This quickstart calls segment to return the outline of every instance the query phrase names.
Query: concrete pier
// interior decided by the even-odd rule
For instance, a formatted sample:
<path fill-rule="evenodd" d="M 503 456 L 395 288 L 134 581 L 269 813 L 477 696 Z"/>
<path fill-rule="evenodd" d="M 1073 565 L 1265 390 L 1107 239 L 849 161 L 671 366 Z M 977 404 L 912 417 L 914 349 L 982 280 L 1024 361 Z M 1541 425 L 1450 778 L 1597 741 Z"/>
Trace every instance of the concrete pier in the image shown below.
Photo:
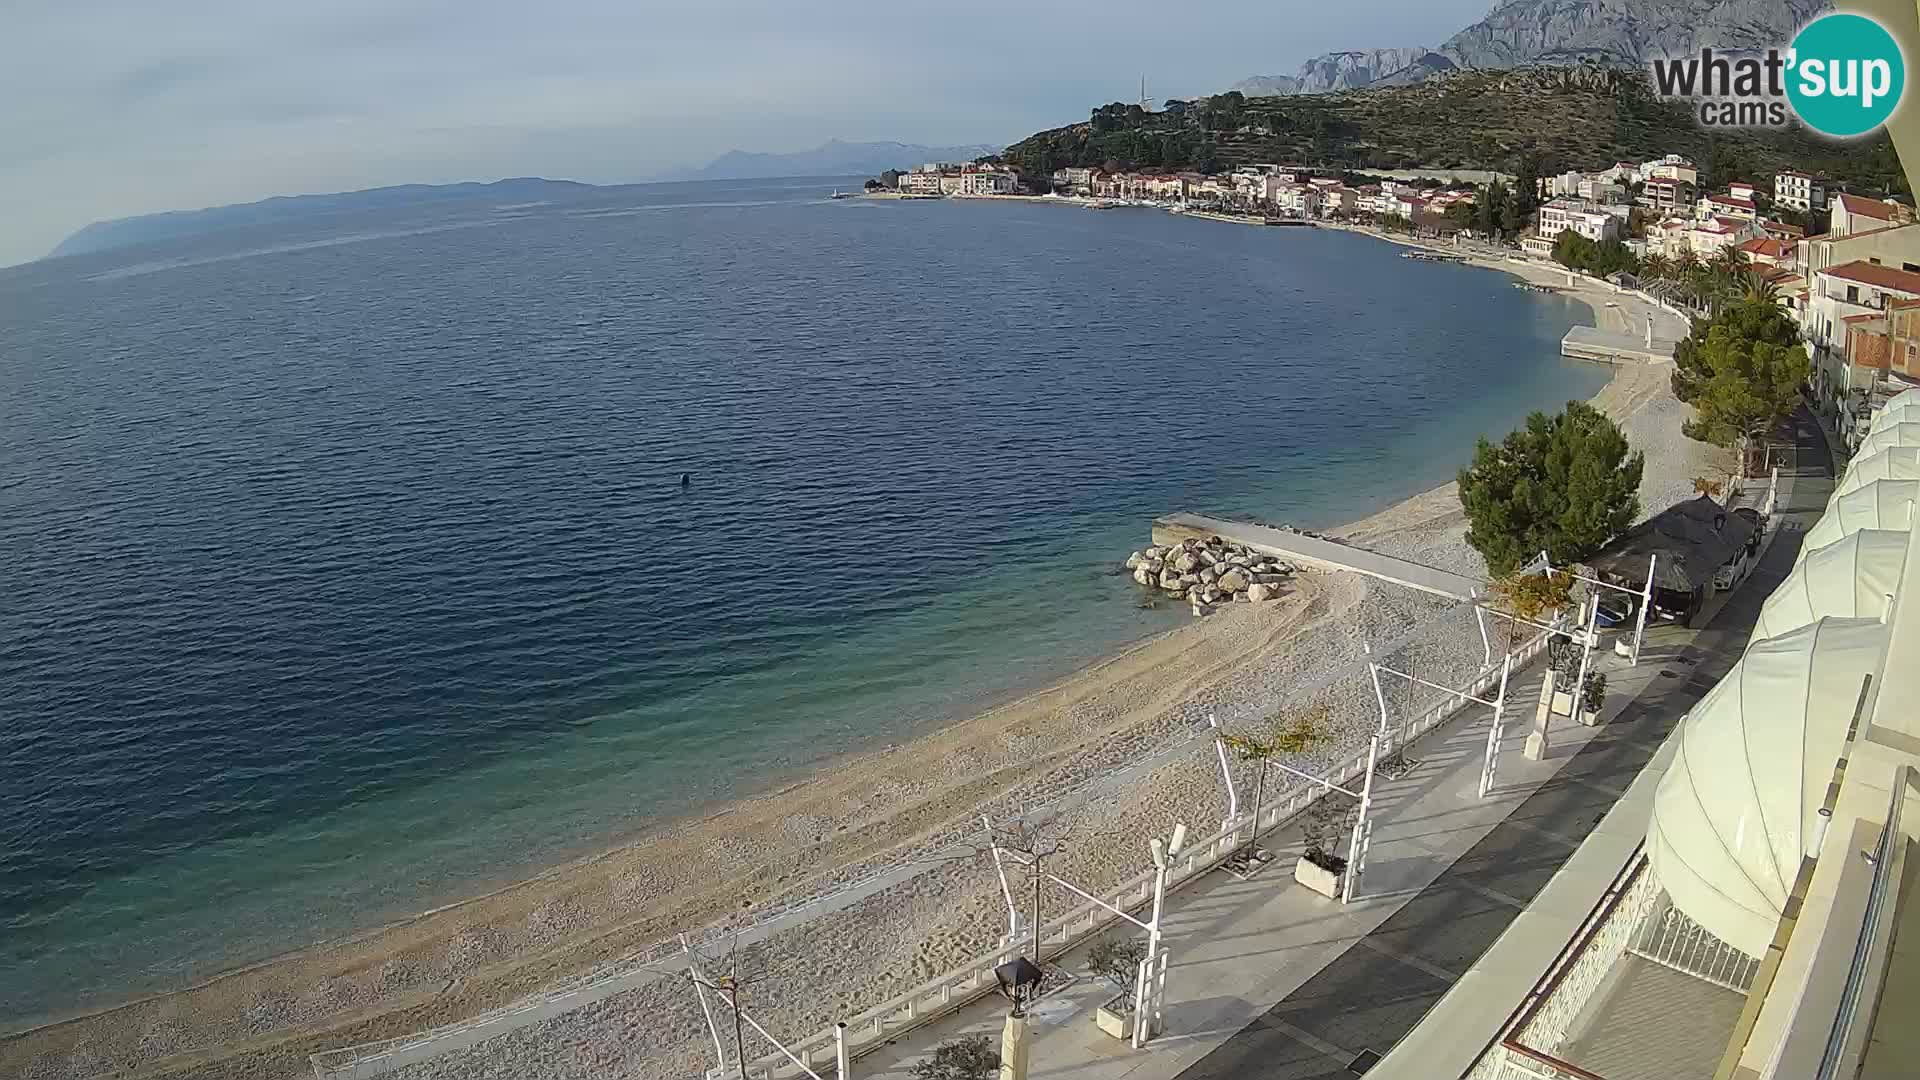
<path fill-rule="evenodd" d="M 1266 526 L 1231 521 L 1188 513 L 1175 513 L 1154 520 L 1152 536 L 1154 544 L 1172 544 L 1191 537 L 1200 539 L 1217 535 L 1230 542 L 1296 563 L 1326 569 L 1356 572 L 1418 590 L 1466 601 L 1483 583 L 1469 577 L 1355 547 Z"/>
<path fill-rule="evenodd" d="M 1676 342 L 1644 335 L 1636 336 L 1602 330 L 1592 327 L 1576 326 L 1567 333 L 1562 342 L 1563 355 L 1570 358 L 1607 363 L 1649 363 L 1671 359 Z"/>

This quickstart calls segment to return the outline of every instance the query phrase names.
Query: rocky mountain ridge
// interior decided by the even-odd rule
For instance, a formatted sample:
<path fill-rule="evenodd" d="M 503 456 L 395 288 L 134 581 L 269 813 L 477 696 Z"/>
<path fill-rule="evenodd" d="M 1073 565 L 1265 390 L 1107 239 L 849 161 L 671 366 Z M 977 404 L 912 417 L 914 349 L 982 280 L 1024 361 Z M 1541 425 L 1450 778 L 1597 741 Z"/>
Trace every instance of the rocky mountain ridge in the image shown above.
<path fill-rule="evenodd" d="M 1330 54 L 1307 61 L 1298 76 L 1268 76 L 1249 78 L 1231 87 L 1251 96 L 1334 92 L 1371 86 L 1407 85 L 1458 69 L 1500 69 L 1547 64 L 1642 68 L 1655 58 L 1699 52 L 1702 47 L 1747 51 L 1786 46 L 1800 26 L 1833 7 L 1827 0 L 1503 0 L 1477 22 L 1458 32 L 1434 50 L 1379 49 Z M 1371 62 L 1351 61 L 1342 75 L 1340 57 L 1369 58 Z"/>
<path fill-rule="evenodd" d="M 1432 51 L 1423 45 L 1407 48 L 1388 48 L 1332 52 L 1306 60 L 1294 75 L 1252 76 L 1230 87 L 1248 96 L 1264 96 L 1325 93 L 1362 87 L 1408 67 Z"/>

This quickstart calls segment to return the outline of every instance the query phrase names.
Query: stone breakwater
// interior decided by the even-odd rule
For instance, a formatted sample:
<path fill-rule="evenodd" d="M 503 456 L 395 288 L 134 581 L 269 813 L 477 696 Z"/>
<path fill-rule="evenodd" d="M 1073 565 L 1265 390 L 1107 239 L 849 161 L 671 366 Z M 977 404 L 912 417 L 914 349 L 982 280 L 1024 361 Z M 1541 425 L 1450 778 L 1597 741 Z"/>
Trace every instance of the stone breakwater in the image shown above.
<path fill-rule="evenodd" d="M 1158 590 L 1173 599 L 1188 598 L 1195 616 L 1207 615 L 1215 605 L 1227 602 L 1261 602 L 1281 597 L 1296 568 L 1284 561 L 1229 542 L 1216 535 L 1202 540 L 1189 538 L 1171 546 L 1153 546 L 1131 553 L 1124 564 L 1139 585 Z"/>

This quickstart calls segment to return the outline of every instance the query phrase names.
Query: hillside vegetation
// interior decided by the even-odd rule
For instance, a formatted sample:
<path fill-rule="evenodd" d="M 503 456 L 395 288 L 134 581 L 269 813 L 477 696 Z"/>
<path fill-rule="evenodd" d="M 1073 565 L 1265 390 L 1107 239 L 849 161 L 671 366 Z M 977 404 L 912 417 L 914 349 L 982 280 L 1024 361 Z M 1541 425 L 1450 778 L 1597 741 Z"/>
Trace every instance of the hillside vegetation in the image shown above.
<path fill-rule="evenodd" d="M 1657 99 L 1637 72 L 1590 68 L 1530 68 L 1517 70 L 1461 72 L 1410 85 L 1306 96 L 1245 97 L 1233 92 L 1148 112 L 1135 105 L 1103 105 L 1085 122 L 1038 133 L 1007 148 L 1002 157 L 1034 175 L 1069 166 L 1217 171 L 1256 161 L 1301 164 L 1329 169 L 1489 169 L 1512 173 L 1531 158 L 1544 174 L 1680 153 L 1703 166 L 1713 184 L 1744 178 L 1763 182 L 1777 169 L 1793 165 L 1873 188 L 1904 189 L 1897 159 L 1886 136 L 1846 143 L 1822 139 L 1801 129 L 1708 131 L 1685 105 Z"/>

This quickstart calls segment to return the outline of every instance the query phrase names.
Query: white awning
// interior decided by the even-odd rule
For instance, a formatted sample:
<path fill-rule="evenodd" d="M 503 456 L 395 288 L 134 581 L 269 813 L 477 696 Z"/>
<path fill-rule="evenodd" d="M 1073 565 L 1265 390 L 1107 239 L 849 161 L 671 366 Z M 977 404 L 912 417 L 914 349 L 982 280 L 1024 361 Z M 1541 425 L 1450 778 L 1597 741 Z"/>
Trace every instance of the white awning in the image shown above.
<path fill-rule="evenodd" d="M 1870 432 L 1855 451 L 1854 457 L 1864 457 L 1892 447 L 1920 446 L 1920 422 L 1901 422 Z"/>
<path fill-rule="evenodd" d="M 1795 631 L 1824 617 L 1881 618 L 1887 607 L 1887 597 L 1897 589 L 1905 560 L 1910 533 L 1896 530 L 1864 529 L 1812 553 L 1802 560 L 1765 601 L 1750 637 L 1749 643 Z"/>
<path fill-rule="evenodd" d="M 1888 448 L 1865 457 L 1856 457 L 1850 462 L 1835 489 L 1833 498 L 1876 480 L 1885 479 L 1920 479 L 1920 446 Z"/>
<path fill-rule="evenodd" d="M 1891 401 L 1872 417 L 1869 432 L 1876 432 L 1886 427 L 1903 422 L 1920 422 L 1920 396 L 1909 397 L 1904 393 L 1901 398 Z"/>
<path fill-rule="evenodd" d="M 1677 909 L 1718 938 L 1754 958 L 1765 954 L 1803 858 L 1817 848 L 1821 803 L 1842 750 L 1864 676 L 1877 670 L 1888 628 L 1876 619 L 1828 619 L 1751 645 L 1730 673 L 1683 719 L 1676 756 L 1656 791 L 1647 840 L 1652 870 Z"/>
<path fill-rule="evenodd" d="M 1796 566 L 1807 559 L 1811 553 L 1863 529 L 1888 529 L 1905 531 L 1911 527 L 1910 512 L 1916 500 L 1920 500 L 1920 480 L 1882 480 L 1871 482 L 1832 499 L 1820 519 L 1806 534 L 1796 560 Z"/>

